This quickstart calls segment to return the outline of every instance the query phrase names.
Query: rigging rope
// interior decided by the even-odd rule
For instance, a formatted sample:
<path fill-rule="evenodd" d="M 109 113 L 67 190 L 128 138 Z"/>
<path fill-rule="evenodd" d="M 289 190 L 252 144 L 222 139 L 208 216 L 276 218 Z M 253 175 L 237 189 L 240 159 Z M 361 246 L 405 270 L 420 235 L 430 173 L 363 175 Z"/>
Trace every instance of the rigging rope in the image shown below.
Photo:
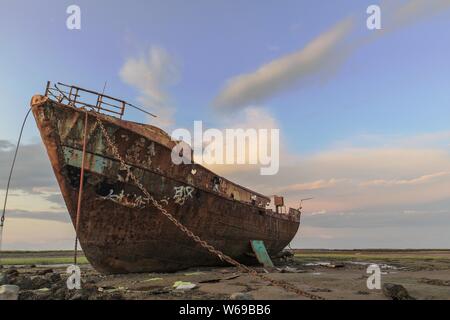
<path fill-rule="evenodd" d="M 75 227 L 75 237 L 74 260 L 74 265 L 77 265 L 78 239 L 79 223 L 81 208 L 82 201 L 82 196 L 84 181 L 84 177 L 85 159 L 87 139 L 88 116 L 88 112 L 85 110 L 84 132 L 83 141 L 83 146 L 82 157 L 80 177 L 79 188 L 77 207 Z"/>
<path fill-rule="evenodd" d="M 7 183 L 2 215 L 0 219 L 0 253 L 2 249 L 2 240 L 5 217 L 7 202 L 9 191 L 10 184 L 15 164 L 18 152 L 19 147 L 23 132 L 25 124 L 30 113 L 32 109 L 30 107 L 28 111 L 29 112 L 27 112 L 22 124 L 20 132 L 15 151 Z"/>

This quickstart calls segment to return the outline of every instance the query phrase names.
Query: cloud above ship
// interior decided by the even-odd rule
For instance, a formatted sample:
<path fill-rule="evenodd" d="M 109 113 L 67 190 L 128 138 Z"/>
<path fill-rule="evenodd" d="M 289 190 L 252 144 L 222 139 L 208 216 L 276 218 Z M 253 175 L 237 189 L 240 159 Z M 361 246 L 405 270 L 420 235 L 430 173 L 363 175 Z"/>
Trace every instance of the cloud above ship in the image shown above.
<path fill-rule="evenodd" d="M 450 0 L 411 0 L 401 4 L 389 2 L 382 3 L 382 29 L 359 36 L 355 36 L 356 26 L 356 19 L 349 17 L 341 21 L 325 32 L 319 35 L 300 50 L 280 57 L 262 65 L 254 71 L 235 76 L 228 80 L 212 103 L 218 111 L 234 111 L 256 103 L 261 103 L 279 94 L 319 80 L 325 81 L 338 70 L 356 50 L 374 41 L 382 36 L 430 17 L 450 8 Z M 359 29 L 367 27 L 365 21 L 358 20 Z"/>
<path fill-rule="evenodd" d="M 169 87 L 177 83 L 180 77 L 180 73 L 178 64 L 173 57 L 164 49 L 153 45 L 147 52 L 135 57 L 131 57 L 126 60 L 119 73 L 122 81 L 135 88 L 138 92 L 138 101 L 153 113 L 157 115 L 157 118 L 152 118 L 150 123 L 166 128 L 174 124 L 174 117 L 175 109 L 171 98 L 168 92 Z"/>
<path fill-rule="evenodd" d="M 369 186 L 384 186 L 407 185 L 417 185 L 425 183 L 442 178 L 446 179 L 450 176 L 450 172 L 446 171 L 447 172 L 440 172 L 429 174 L 421 175 L 421 176 L 409 179 L 392 179 L 388 180 L 384 179 L 378 179 L 366 181 L 360 184 L 364 187 Z"/>
<path fill-rule="evenodd" d="M 259 67 L 256 71 L 236 76 L 229 80 L 223 89 L 215 99 L 214 104 L 218 109 L 236 109 L 242 106 L 261 102 L 277 93 L 290 89 L 300 81 L 322 73 L 327 73 L 341 62 L 344 52 L 339 50 L 342 44 L 351 31 L 353 24 L 352 20 L 348 19 L 339 23 L 329 30 L 319 36 L 303 48 L 295 52 L 272 61 Z"/>

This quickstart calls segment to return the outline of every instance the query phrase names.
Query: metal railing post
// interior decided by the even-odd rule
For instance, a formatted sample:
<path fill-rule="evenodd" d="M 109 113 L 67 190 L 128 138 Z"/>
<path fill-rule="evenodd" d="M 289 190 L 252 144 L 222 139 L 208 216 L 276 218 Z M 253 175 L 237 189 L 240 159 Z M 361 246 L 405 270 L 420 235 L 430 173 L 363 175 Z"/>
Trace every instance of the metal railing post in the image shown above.
<path fill-rule="evenodd" d="M 46 89 L 45 92 L 45 96 L 48 96 L 49 91 L 51 83 L 49 82 L 51 81 L 47 81 Z"/>
<path fill-rule="evenodd" d="M 59 82 L 53 85 L 56 87 L 54 89 L 50 87 L 51 83 L 48 81 L 45 95 L 51 95 L 56 98 L 57 101 L 61 103 L 65 100 L 68 100 L 68 105 L 76 107 L 78 103 L 81 107 L 88 108 L 99 113 L 105 112 L 105 114 L 115 116 L 121 119 L 124 115 L 125 109 L 127 105 L 135 109 L 156 118 L 155 115 L 143 109 L 129 103 L 123 100 L 118 99 L 105 94 L 82 88 L 73 85 L 69 85 Z M 81 92 L 84 94 L 93 95 L 97 97 L 95 106 L 93 102 L 81 101 L 81 98 L 78 102 L 79 93 Z M 52 90 L 59 92 L 60 96 L 58 97 L 54 96 Z M 57 85 L 61 85 L 65 89 L 60 89 Z M 106 101 L 102 100 L 106 97 Z"/>

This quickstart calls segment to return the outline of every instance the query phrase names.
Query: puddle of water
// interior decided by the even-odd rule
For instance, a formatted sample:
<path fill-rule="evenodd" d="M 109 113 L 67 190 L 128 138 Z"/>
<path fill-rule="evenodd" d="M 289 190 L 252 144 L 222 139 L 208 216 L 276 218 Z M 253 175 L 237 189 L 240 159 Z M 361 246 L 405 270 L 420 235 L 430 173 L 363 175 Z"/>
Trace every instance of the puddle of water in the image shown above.
<path fill-rule="evenodd" d="M 329 262 L 314 262 L 303 264 L 306 266 L 328 266 L 332 264 Z"/>
<path fill-rule="evenodd" d="M 398 267 L 386 264 L 379 264 L 372 262 L 367 262 L 353 261 L 349 261 L 345 263 L 347 263 L 357 265 L 361 265 L 366 266 L 374 264 L 379 266 L 381 270 L 396 270 L 400 269 Z"/>
<path fill-rule="evenodd" d="M 368 266 L 373 264 L 377 264 L 382 270 L 399 270 L 400 268 L 391 265 L 385 264 L 379 264 L 372 262 L 352 261 L 347 261 L 342 263 L 347 264 L 351 264 L 355 265 Z M 330 262 L 326 262 L 320 261 L 322 262 L 313 262 L 302 264 L 305 266 L 329 266 L 333 264 Z"/>

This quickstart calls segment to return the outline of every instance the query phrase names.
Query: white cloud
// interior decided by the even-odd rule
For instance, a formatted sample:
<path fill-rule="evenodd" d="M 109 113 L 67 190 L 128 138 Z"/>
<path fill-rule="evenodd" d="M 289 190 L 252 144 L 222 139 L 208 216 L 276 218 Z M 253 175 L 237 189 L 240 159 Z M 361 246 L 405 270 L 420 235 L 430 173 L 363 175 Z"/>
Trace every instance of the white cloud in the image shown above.
<path fill-rule="evenodd" d="M 333 178 L 329 179 L 322 179 L 310 182 L 293 184 L 288 186 L 279 188 L 276 193 L 281 193 L 291 191 L 302 191 L 315 190 L 335 187 L 339 182 L 343 181 L 343 179 L 336 179 Z"/>
<path fill-rule="evenodd" d="M 271 113 L 266 108 L 259 106 L 251 106 L 234 114 L 231 114 L 219 122 L 218 126 L 224 134 L 226 129 L 241 129 L 245 130 L 249 129 L 253 129 L 257 130 L 262 129 L 268 130 L 268 132 L 273 129 L 279 129 L 280 127 L 278 123 Z M 249 143 L 246 143 L 245 148 L 245 164 L 241 165 L 229 164 L 220 164 L 205 165 L 211 170 L 225 174 L 228 172 L 234 172 L 238 171 L 247 172 L 254 169 L 259 171 L 261 167 L 267 167 L 267 165 L 255 164 L 249 164 L 250 157 L 261 160 L 260 155 L 263 154 L 269 156 L 269 157 L 273 155 L 272 149 L 277 144 L 280 149 L 286 148 L 281 144 L 281 140 L 272 142 L 270 132 L 267 137 L 267 143 L 262 145 L 258 144 L 258 148 L 252 148 Z M 223 150 L 226 150 L 226 145 L 227 141 L 224 138 L 223 145 Z M 237 163 L 237 152 L 234 153 L 234 163 Z M 276 159 L 272 156 L 271 160 L 276 162 Z"/>
<path fill-rule="evenodd" d="M 229 109 L 237 109 L 238 107 L 260 102 L 278 92 L 289 88 L 294 84 L 303 79 L 317 74 L 322 72 L 326 72 L 341 59 L 341 54 L 339 51 L 339 47 L 350 32 L 352 28 L 352 20 L 344 20 L 336 25 L 330 30 L 322 34 L 302 49 L 296 52 L 282 57 L 263 65 L 254 72 L 240 75 L 231 79 L 217 97 L 214 103 L 218 108 Z"/>
<path fill-rule="evenodd" d="M 363 46 L 368 44 L 386 34 L 408 26 L 412 24 L 430 17 L 450 8 L 450 0 L 411 0 L 403 3 L 386 2 L 382 4 L 382 29 L 376 32 L 371 32 L 359 37 L 349 38 L 354 35 L 353 19 L 347 18 L 341 21 L 329 30 L 319 35 L 302 49 L 262 65 L 256 71 L 238 75 L 229 79 L 224 87 L 215 99 L 214 104 L 218 110 L 235 110 L 255 103 L 259 103 L 279 93 L 295 87 L 304 79 L 309 83 L 318 78 L 322 79 L 328 77 L 338 69 L 347 59 L 351 53 Z"/>
<path fill-rule="evenodd" d="M 136 88 L 139 92 L 138 101 L 159 117 L 153 118 L 151 122 L 166 128 L 174 124 L 173 118 L 175 110 L 169 95 L 167 92 L 168 87 L 178 82 L 180 75 L 178 65 L 165 49 L 158 47 L 151 47 L 148 52 L 138 57 L 132 57 L 127 60 L 120 71 L 120 77 L 126 83 Z"/>
<path fill-rule="evenodd" d="M 261 106 L 251 106 L 244 110 L 238 114 L 231 116 L 224 120 L 223 125 L 230 128 L 241 128 L 270 129 L 279 128 L 279 124 L 273 115 L 265 108 Z"/>
<path fill-rule="evenodd" d="M 327 213 L 327 211 L 325 210 L 321 210 L 319 211 L 311 212 L 310 215 L 322 215 Z"/>
<path fill-rule="evenodd" d="M 439 172 L 425 175 L 410 179 L 399 179 L 387 180 L 383 179 L 371 180 L 363 182 L 359 185 L 363 186 L 388 186 L 411 185 L 416 185 L 424 183 L 431 182 L 436 179 L 449 176 L 450 172 Z"/>

